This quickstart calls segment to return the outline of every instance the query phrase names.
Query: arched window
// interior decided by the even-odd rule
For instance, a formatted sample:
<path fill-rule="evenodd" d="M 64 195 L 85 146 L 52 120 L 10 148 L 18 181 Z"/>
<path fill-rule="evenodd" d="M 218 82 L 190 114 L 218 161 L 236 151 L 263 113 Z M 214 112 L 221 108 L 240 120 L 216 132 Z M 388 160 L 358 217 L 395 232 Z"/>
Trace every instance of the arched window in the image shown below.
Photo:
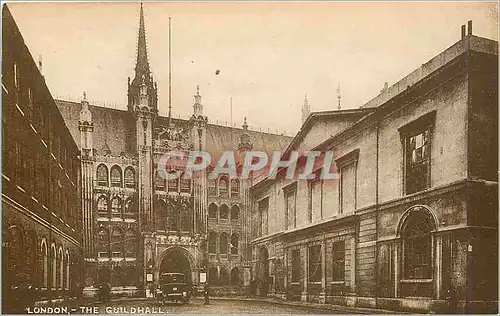
<path fill-rule="evenodd" d="M 207 180 L 208 190 L 208 196 L 217 196 L 217 191 L 216 180 L 214 179 L 209 179 Z"/>
<path fill-rule="evenodd" d="M 220 235 L 220 245 L 219 250 L 220 254 L 227 254 L 228 252 L 228 234 L 224 232 Z"/>
<path fill-rule="evenodd" d="M 42 287 L 46 289 L 48 288 L 48 258 L 47 245 L 45 240 L 42 240 L 41 246 L 42 264 L 42 269 L 41 273 L 42 281 Z"/>
<path fill-rule="evenodd" d="M 220 271 L 220 280 L 222 285 L 229 285 L 230 280 L 228 270 L 224 267 L 222 267 Z"/>
<path fill-rule="evenodd" d="M 404 263 L 404 279 L 431 279 L 433 271 L 432 266 L 432 241 L 431 234 L 434 226 L 429 217 L 430 216 L 422 211 L 415 211 L 407 217 L 402 227 L 402 228 Z"/>
<path fill-rule="evenodd" d="M 183 173 L 180 177 L 180 189 L 181 193 L 190 193 L 191 191 L 191 179 L 184 179 L 184 175 Z"/>
<path fill-rule="evenodd" d="M 217 205 L 215 203 L 211 203 L 209 206 L 208 213 L 210 219 L 217 219 Z"/>
<path fill-rule="evenodd" d="M 231 254 L 238 254 L 239 238 L 238 234 L 232 234 L 231 237 L 231 242 L 230 246 L 231 250 Z"/>
<path fill-rule="evenodd" d="M 102 164 L 100 164 L 97 168 L 97 182 L 99 186 L 108 186 L 108 169 L 106 165 Z"/>
<path fill-rule="evenodd" d="M 115 197 L 112 199 L 111 208 L 112 216 L 115 217 L 120 217 L 122 212 L 122 201 L 119 197 Z"/>
<path fill-rule="evenodd" d="M 56 248 L 55 244 L 52 244 L 51 247 L 51 272 L 52 270 L 51 277 L 52 275 L 51 282 L 51 288 L 53 289 L 57 288 L 57 257 Z"/>
<path fill-rule="evenodd" d="M 208 274 L 209 284 L 212 285 L 218 285 L 219 283 L 218 271 L 216 267 L 211 267 L 209 270 L 209 276 Z"/>
<path fill-rule="evenodd" d="M 161 174 L 159 170 L 158 169 L 155 173 L 155 186 L 156 190 L 161 191 L 165 191 L 165 185 L 166 181 L 165 177 Z"/>
<path fill-rule="evenodd" d="M 217 252 L 217 234 L 214 232 L 210 232 L 209 235 L 209 253 L 212 254 L 216 254 Z"/>
<path fill-rule="evenodd" d="M 28 284 L 35 285 L 36 277 L 37 253 L 37 244 L 35 232 L 31 231 L 26 233 L 25 238 L 25 258 L 26 280 Z"/>
<path fill-rule="evenodd" d="M 97 208 L 99 215 L 106 215 L 108 212 L 108 205 L 107 200 L 104 196 L 100 196 L 97 202 Z"/>
<path fill-rule="evenodd" d="M 238 197 L 239 195 L 240 187 L 240 183 L 238 179 L 232 179 L 231 182 L 231 197 Z"/>
<path fill-rule="evenodd" d="M 66 279 L 65 286 L 68 291 L 70 287 L 70 256 L 68 251 L 66 251 L 65 259 L 66 267 Z"/>
<path fill-rule="evenodd" d="M 135 172 L 133 168 L 131 167 L 127 167 L 125 170 L 124 174 L 125 186 L 127 188 L 135 188 Z"/>
<path fill-rule="evenodd" d="M 63 289 L 64 287 L 64 271 L 65 273 L 64 265 L 64 259 L 63 252 L 62 248 L 59 248 L 58 255 L 58 282 L 57 282 L 59 289 Z"/>
<path fill-rule="evenodd" d="M 238 205 L 233 205 L 231 209 L 231 220 L 234 221 L 238 221 L 239 219 L 239 210 L 240 212 Z"/>
<path fill-rule="evenodd" d="M 101 227 L 98 232 L 98 253 L 99 257 L 109 257 L 109 233 L 107 229 L 103 227 Z"/>
<path fill-rule="evenodd" d="M 228 178 L 225 176 L 223 176 L 219 178 L 219 195 L 222 197 L 228 197 L 229 189 L 229 185 Z"/>
<path fill-rule="evenodd" d="M 220 219 L 223 220 L 227 220 L 229 217 L 229 208 L 226 204 L 222 204 L 220 208 Z"/>
<path fill-rule="evenodd" d="M 123 244 L 124 240 L 123 235 L 123 231 L 119 228 L 114 228 L 112 232 L 111 246 L 112 256 L 116 258 L 124 257 L 123 256 L 123 250 L 124 246 Z"/>
<path fill-rule="evenodd" d="M 129 257 L 129 258 L 133 257 L 135 258 L 136 257 L 137 249 L 137 241 L 135 231 L 131 229 L 130 229 L 126 231 L 125 240 L 125 257 Z"/>
<path fill-rule="evenodd" d="M 231 270 L 231 284 L 235 286 L 240 285 L 240 273 L 239 268 L 236 267 Z"/>
<path fill-rule="evenodd" d="M 116 165 L 114 165 L 111 169 L 111 186 L 114 187 L 121 187 L 123 186 L 122 181 L 122 171 L 120 167 Z"/>

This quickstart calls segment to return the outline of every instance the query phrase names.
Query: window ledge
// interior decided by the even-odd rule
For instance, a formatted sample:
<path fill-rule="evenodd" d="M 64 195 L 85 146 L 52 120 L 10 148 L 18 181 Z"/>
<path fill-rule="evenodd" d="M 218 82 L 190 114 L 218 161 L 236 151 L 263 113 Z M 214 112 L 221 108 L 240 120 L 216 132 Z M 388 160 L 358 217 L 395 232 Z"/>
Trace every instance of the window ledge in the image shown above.
<path fill-rule="evenodd" d="M 309 282 L 307 283 L 309 284 L 316 285 L 320 285 L 323 283 L 320 281 L 311 281 Z"/>
<path fill-rule="evenodd" d="M 433 279 L 431 278 L 429 279 L 402 279 L 401 278 L 400 283 L 432 283 L 433 281 Z"/>
<path fill-rule="evenodd" d="M 301 283 L 299 282 L 291 282 L 290 285 L 298 285 Z"/>
<path fill-rule="evenodd" d="M 331 281 L 330 284 L 333 285 L 345 285 L 345 281 Z"/>

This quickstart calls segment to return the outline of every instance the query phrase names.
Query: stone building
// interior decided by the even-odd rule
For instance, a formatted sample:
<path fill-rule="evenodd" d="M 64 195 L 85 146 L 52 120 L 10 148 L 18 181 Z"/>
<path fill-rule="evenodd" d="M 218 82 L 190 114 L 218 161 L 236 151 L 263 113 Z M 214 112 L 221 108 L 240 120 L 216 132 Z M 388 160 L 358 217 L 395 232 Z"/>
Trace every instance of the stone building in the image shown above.
<path fill-rule="evenodd" d="M 147 53 L 144 14 L 142 4 L 140 10 L 137 55 L 134 78 L 128 80 L 128 110 L 118 110 L 89 104 L 85 95 L 81 103 L 55 100 L 81 153 L 81 191 L 83 230 L 83 250 L 85 263 L 84 290 L 85 295 L 94 295 L 99 282 L 110 282 L 114 294 L 143 295 L 148 286 L 156 283 L 162 272 L 185 272 L 191 284 L 198 285 L 201 272 L 205 274 L 213 286 L 221 286 L 224 291 L 241 289 L 250 282 L 251 253 L 246 247 L 249 243 L 249 180 L 240 180 L 223 174 L 215 179 L 208 179 L 207 174 L 213 167 L 213 162 L 207 170 L 195 172 L 191 180 L 182 179 L 167 180 L 158 168 L 167 152 L 176 151 L 187 154 L 193 151 L 209 152 L 214 163 L 225 150 L 240 153 L 253 149 L 268 152 L 286 148 L 291 138 L 285 136 L 249 130 L 246 121 L 241 129 L 211 124 L 203 113 L 202 99 L 198 88 L 194 96 L 193 115 L 186 120 L 160 116 L 158 109 L 157 85 L 151 73 Z M 168 173 L 182 175 L 186 161 L 186 157 L 169 160 Z"/>
<path fill-rule="evenodd" d="M 79 195 L 80 173 L 79 150 L 64 122 L 40 72 L 28 49 L 8 8 L 5 4 L 2 8 L 2 313 L 27 312 L 22 309 L 34 299 L 39 300 L 49 299 L 53 300 L 73 295 L 79 286 L 81 270 L 81 217 Z"/>
<path fill-rule="evenodd" d="M 278 174 L 276 179 L 265 178 L 253 184 L 251 191 L 253 277 L 259 292 L 293 300 L 415 311 L 459 311 L 464 312 L 497 311 L 498 249 L 497 237 L 498 179 L 497 137 L 498 133 L 498 42 L 472 35 L 470 21 L 467 35 L 463 26 L 461 39 L 358 109 L 321 112 L 312 112 L 286 150 L 333 152 L 338 180 L 288 180 Z"/>

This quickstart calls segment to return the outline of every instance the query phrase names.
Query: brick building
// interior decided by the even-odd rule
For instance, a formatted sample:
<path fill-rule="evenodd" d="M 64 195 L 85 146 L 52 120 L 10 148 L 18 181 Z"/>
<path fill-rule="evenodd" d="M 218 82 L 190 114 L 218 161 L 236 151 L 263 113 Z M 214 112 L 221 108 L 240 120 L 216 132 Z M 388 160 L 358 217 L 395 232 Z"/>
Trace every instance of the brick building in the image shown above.
<path fill-rule="evenodd" d="M 211 124 L 203 113 L 202 97 L 197 90 L 194 96 L 193 115 L 186 120 L 160 116 L 158 110 L 157 85 L 152 76 L 147 55 L 143 8 L 141 4 L 139 23 L 137 55 L 134 78 L 128 78 L 128 100 L 127 111 L 91 105 L 84 96 L 81 103 L 56 100 L 59 109 L 81 153 L 81 191 L 83 232 L 83 249 L 85 264 L 84 295 L 95 295 L 99 282 L 110 282 L 114 295 L 143 295 L 149 286 L 156 283 L 162 272 L 185 272 L 193 286 L 199 284 L 200 273 L 206 273 L 214 289 L 241 291 L 250 282 L 251 252 L 246 250 L 249 243 L 249 180 L 232 179 L 224 174 L 212 180 L 206 176 L 211 169 L 195 173 L 191 180 L 167 180 L 161 176 L 158 165 L 166 152 L 177 151 L 188 154 L 191 150 L 211 153 L 212 162 L 216 162 L 221 154 L 226 151 L 241 153 L 251 149 L 267 152 L 286 148 L 291 138 L 286 136 L 248 130 L 246 120 L 241 129 Z M 182 174 L 185 159 L 169 160 L 168 173 Z"/>
<path fill-rule="evenodd" d="M 252 225 L 253 278 L 261 294 L 271 294 L 293 300 L 416 311 L 444 311 L 449 307 L 463 312 L 482 311 L 497 311 L 498 249 L 497 237 L 498 181 L 497 137 L 498 131 L 498 42 L 474 36 L 470 21 L 467 35 L 463 26 L 461 39 L 358 109 L 321 112 L 313 112 L 306 120 L 286 151 L 307 150 L 333 151 L 339 180 L 288 180 L 278 175 L 277 179 L 264 178 L 251 187 L 252 211 Z"/>
<path fill-rule="evenodd" d="M 17 311 L 32 299 L 54 299 L 66 297 L 73 294 L 79 288 L 81 271 L 81 217 L 79 196 L 80 172 L 79 150 L 64 122 L 40 72 L 30 53 L 8 8 L 5 4 L 2 9 L 2 228 L 2 311 L 8 313 Z M 19 299 L 28 301 L 20 304 Z"/>

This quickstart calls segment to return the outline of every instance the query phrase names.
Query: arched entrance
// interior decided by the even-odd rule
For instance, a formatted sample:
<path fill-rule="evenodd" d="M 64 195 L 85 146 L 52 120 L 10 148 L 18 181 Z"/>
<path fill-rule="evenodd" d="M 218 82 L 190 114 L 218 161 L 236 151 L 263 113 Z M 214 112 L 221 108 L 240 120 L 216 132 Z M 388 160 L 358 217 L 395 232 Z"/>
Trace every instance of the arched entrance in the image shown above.
<path fill-rule="evenodd" d="M 160 264 L 159 270 L 160 274 L 165 273 L 181 273 L 185 274 L 188 286 L 192 284 L 192 280 L 191 265 L 190 261 L 184 251 L 178 248 L 169 251 L 165 254 Z"/>
<path fill-rule="evenodd" d="M 259 253 L 259 260 L 260 270 L 259 268 L 260 294 L 262 296 L 267 296 L 267 295 L 269 291 L 269 262 L 268 260 L 269 256 L 267 248 L 263 246 L 263 247 L 260 248 Z"/>

